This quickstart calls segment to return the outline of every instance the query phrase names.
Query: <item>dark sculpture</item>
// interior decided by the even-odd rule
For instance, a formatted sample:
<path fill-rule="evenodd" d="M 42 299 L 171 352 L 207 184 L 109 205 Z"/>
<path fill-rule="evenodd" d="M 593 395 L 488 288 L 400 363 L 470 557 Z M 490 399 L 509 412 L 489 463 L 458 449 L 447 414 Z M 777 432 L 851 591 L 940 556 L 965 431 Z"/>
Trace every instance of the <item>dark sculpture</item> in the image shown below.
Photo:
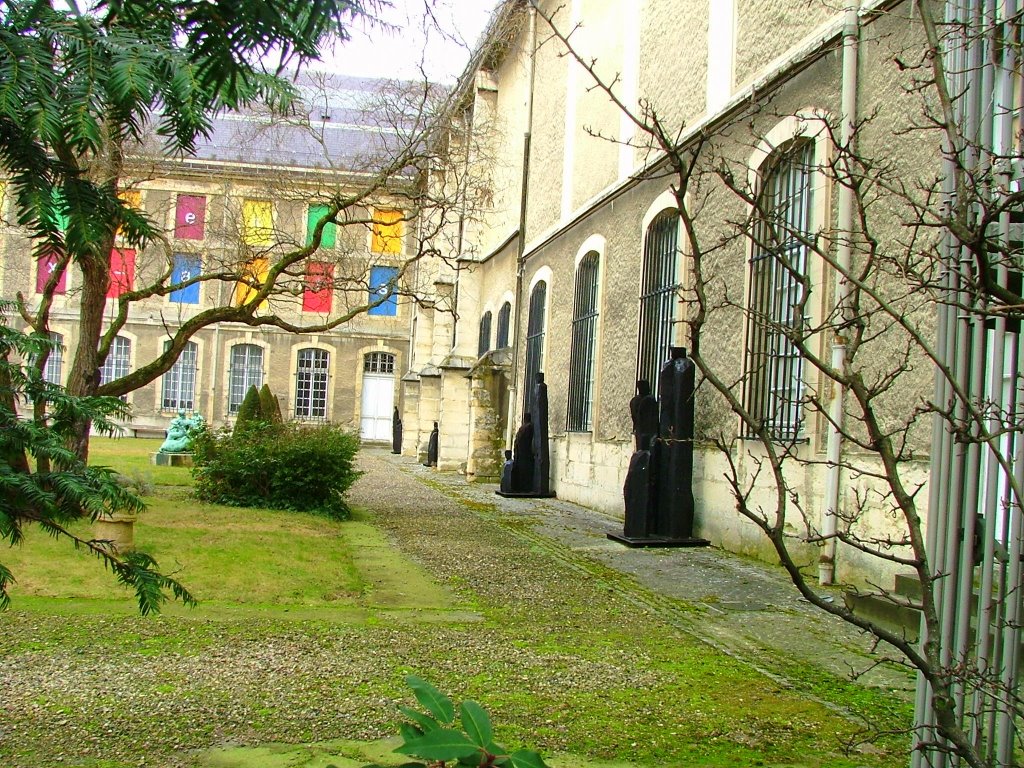
<path fill-rule="evenodd" d="M 534 385 L 530 393 L 528 412 L 524 413 L 523 422 L 516 434 L 511 455 L 511 464 L 506 463 L 508 483 L 503 472 L 502 482 L 497 493 L 504 496 L 537 497 L 550 497 L 554 495 L 550 489 L 550 461 L 548 439 L 548 410 L 547 387 L 542 373 L 537 373 Z"/>
<path fill-rule="evenodd" d="M 535 461 L 533 450 L 534 440 L 534 428 L 531 413 L 525 413 L 523 421 L 514 439 L 510 475 L 511 484 L 508 492 L 520 494 L 528 493 L 532 487 Z"/>
<path fill-rule="evenodd" d="M 624 486 L 625 520 L 623 535 L 611 534 L 607 536 L 630 546 L 707 546 L 709 541 L 693 537 L 694 499 L 692 492 L 695 366 L 682 347 L 672 347 L 670 357 L 659 373 L 660 404 L 651 396 L 648 381 L 637 382 L 637 395 L 629 402 L 637 448 L 631 458 Z"/>
<path fill-rule="evenodd" d="M 392 444 L 392 454 L 401 454 L 401 449 L 403 437 L 403 424 L 397 407 L 394 407 L 392 426 L 393 427 Z"/>
<path fill-rule="evenodd" d="M 552 495 L 550 491 L 550 466 L 548 422 L 548 403 L 547 386 L 544 380 L 544 373 L 537 372 L 531 399 L 531 410 L 535 418 L 535 425 L 533 438 L 534 466 L 533 484 L 532 489 L 533 495 L 543 497 Z"/>
<path fill-rule="evenodd" d="M 695 367 L 683 348 L 672 347 L 670 360 L 662 368 L 659 378 L 659 391 L 662 397 L 659 437 L 662 447 L 658 457 L 657 475 L 658 489 L 658 515 L 655 529 L 658 534 L 673 539 L 689 538 L 692 534 L 694 511 L 694 499 L 692 491 L 693 460 Z"/>
<path fill-rule="evenodd" d="M 636 384 L 636 394 L 630 401 L 630 411 L 633 424 L 633 433 L 635 437 L 635 451 L 649 450 L 652 442 L 659 434 L 659 417 L 658 402 L 651 394 L 650 382 L 640 379 Z"/>
<path fill-rule="evenodd" d="M 427 458 L 423 466 L 436 467 L 438 463 L 438 449 L 439 433 L 438 422 L 433 422 L 433 428 L 428 440 Z"/>
<path fill-rule="evenodd" d="M 630 539 L 639 539 L 647 537 L 650 533 L 650 511 L 653 507 L 655 490 L 653 486 L 652 457 L 651 450 L 636 450 L 632 455 L 623 488 L 625 507 L 624 536 Z"/>
<path fill-rule="evenodd" d="M 512 484 L 513 454 L 512 450 L 506 449 L 504 452 L 505 460 L 503 466 L 499 488 L 501 493 L 510 493 L 512 490 Z"/>

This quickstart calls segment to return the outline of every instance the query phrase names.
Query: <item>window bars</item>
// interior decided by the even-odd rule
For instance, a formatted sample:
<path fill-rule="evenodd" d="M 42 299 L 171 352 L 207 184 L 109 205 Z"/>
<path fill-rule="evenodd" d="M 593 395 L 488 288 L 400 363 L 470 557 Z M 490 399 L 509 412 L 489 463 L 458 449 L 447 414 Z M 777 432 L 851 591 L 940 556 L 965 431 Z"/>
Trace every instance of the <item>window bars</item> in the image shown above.
<path fill-rule="evenodd" d="M 509 346 L 509 333 L 511 317 L 511 306 L 510 302 L 505 302 L 499 311 L 497 319 L 497 323 L 495 345 L 495 349 L 501 349 Z"/>
<path fill-rule="evenodd" d="M 372 352 L 365 355 L 364 360 L 364 373 L 377 374 L 394 374 L 395 356 L 389 353 L 381 352 Z"/>
<path fill-rule="evenodd" d="M 804 284 L 808 263 L 807 242 L 810 238 L 810 216 L 812 200 L 811 175 L 814 149 L 811 141 L 803 141 L 792 145 L 780 153 L 763 180 L 752 227 L 752 255 L 750 260 L 747 328 L 745 404 L 749 412 L 775 440 L 790 441 L 800 437 L 802 417 L 803 360 L 792 340 L 804 327 Z"/>
<path fill-rule="evenodd" d="M 490 344 L 492 317 L 492 313 L 489 311 L 483 314 L 480 321 L 478 347 L 478 356 L 482 356 L 490 350 Z"/>
<path fill-rule="evenodd" d="M 50 349 L 49 354 L 43 368 L 42 375 L 43 379 L 51 384 L 60 385 L 62 381 L 63 357 L 63 337 L 60 333 L 51 332 L 50 337 L 54 344 Z"/>
<path fill-rule="evenodd" d="M 658 375 L 661 367 L 668 359 L 670 347 L 673 341 L 673 330 L 677 300 L 679 251 L 678 246 L 679 221 L 676 209 L 669 209 L 659 214 L 649 225 L 645 239 L 639 314 L 639 337 L 637 359 L 637 379 L 649 381 L 653 395 L 657 397 Z"/>
<path fill-rule="evenodd" d="M 593 398 L 598 305 L 599 253 L 592 251 L 584 256 L 577 269 L 574 305 L 568 392 L 567 431 L 591 431 L 593 424 Z"/>
<path fill-rule="evenodd" d="M 161 406 L 163 410 L 179 410 L 192 411 L 195 407 L 195 392 L 197 373 L 198 347 L 196 343 L 190 341 L 186 343 L 178 359 L 168 372 L 163 377 Z M 165 344 L 165 349 L 171 345 L 168 340 Z"/>
<path fill-rule="evenodd" d="M 329 353 L 323 349 L 307 348 L 299 350 L 296 365 L 296 383 L 294 413 L 296 418 L 311 420 L 325 420 L 327 415 L 327 404 Z"/>
<path fill-rule="evenodd" d="M 105 384 L 129 374 L 131 343 L 129 339 L 118 335 L 114 339 L 104 363 L 100 370 L 100 385 Z"/>
<path fill-rule="evenodd" d="M 533 288 L 530 298 L 525 357 L 525 376 L 523 384 L 524 406 L 524 412 L 528 412 L 530 405 L 530 397 L 535 381 L 537 373 L 542 372 L 544 363 L 544 349 L 547 285 L 545 281 L 539 281 Z"/>
<path fill-rule="evenodd" d="M 115 336 L 105 361 L 100 370 L 100 385 L 105 384 L 127 375 L 130 368 L 131 340 L 121 336 Z M 127 395 L 121 395 L 119 399 L 127 403 Z"/>
<path fill-rule="evenodd" d="M 256 345 L 240 344 L 232 347 L 229 371 L 229 392 L 228 413 L 233 415 L 237 413 L 250 386 L 261 387 L 263 382 L 263 349 Z"/>

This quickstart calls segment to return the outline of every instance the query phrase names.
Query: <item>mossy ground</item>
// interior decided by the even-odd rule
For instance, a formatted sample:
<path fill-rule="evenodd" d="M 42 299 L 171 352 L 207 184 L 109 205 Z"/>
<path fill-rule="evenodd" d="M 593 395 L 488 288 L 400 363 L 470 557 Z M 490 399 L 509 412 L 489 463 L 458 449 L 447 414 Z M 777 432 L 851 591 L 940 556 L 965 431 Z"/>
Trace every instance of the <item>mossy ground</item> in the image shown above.
<path fill-rule="evenodd" d="M 861 767 L 905 765 L 906 737 L 876 737 L 868 748 L 846 749 L 865 735 L 865 722 L 806 698 L 810 692 L 849 713 L 871 717 L 874 709 L 894 730 L 907 725 L 907 708 L 896 700 L 807 669 L 805 690 L 780 686 L 744 664 L 652 618 L 619 597 L 609 581 L 594 582 L 513 535 L 484 509 L 464 509 L 408 478 L 380 478 L 356 496 L 363 506 L 349 523 L 293 513 L 223 508 L 197 504 L 187 496 L 188 470 L 153 467 L 156 488 L 135 534 L 140 544 L 195 592 L 202 602 L 194 611 L 172 606 L 154 620 L 136 616 L 132 599 L 90 558 L 39 535 L 3 559 L 20 580 L 12 611 L 0 618 L 0 656 L 10 692 L 0 706 L 7 727 L 0 745 L 0 764 L 7 766 L 138 766 L 204 766 L 210 768 L 322 768 L 331 762 L 342 768 L 382 757 L 379 739 L 397 731 L 396 703 L 412 703 L 401 679 L 410 672 L 425 677 L 455 698 L 473 698 L 489 709 L 504 743 L 539 748 L 558 767 L 694 766 Z M 94 441 L 93 460 L 146 473 L 144 462 L 160 441 Z"/>

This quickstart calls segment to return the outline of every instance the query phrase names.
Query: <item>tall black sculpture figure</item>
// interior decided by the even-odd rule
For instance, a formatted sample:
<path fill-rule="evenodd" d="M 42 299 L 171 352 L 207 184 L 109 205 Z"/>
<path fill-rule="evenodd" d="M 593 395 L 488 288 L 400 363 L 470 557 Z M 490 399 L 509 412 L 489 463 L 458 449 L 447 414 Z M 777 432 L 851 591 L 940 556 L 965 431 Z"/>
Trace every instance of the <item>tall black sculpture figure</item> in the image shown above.
<path fill-rule="evenodd" d="M 392 449 L 392 454 L 400 454 L 401 450 L 403 435 L 403 424 L 397 407 L 394 407 L 392 426 L 393 426 Z"/>
<path fill-rule="evenodd" d="M 656 489 L 653 484 L 656 476 L 652 466 L 652 448 L 659 431 L 659 414 L 657 401 L 650 393 L 650 383 L 645 380 L 638 380 L 636 387 L 637 394 L 630 400 L 630 411 L 635 439 L 635 449 L 632 455 L 624 486 L 625 515 L 624 536 L 630 539 L 642 539 L 648 537 L 653 527 L 652 513 Z"/>
<path fill-rule="evenodd" d="M 624 487 L 625 521 L 623 535 L 608 533 L 608 537 L 633 547 L 689 547 L 710 545 L 708 540 L 693 537 L 694 499 L 692 494 L 695 367 L 683 348 L 673 347 L 659 375 L 660 408 L 650 393 L 648 382 L 640 381 L 637 385 L 637 395 L 630 404 L 636 438 L 636 450 L 632 456 Z M 658 413 L 656 438 L 645 448 L 653 423 L 653 413 Z"/>
<path fill-rule="evenodd" d="M 550 461 L 548 439 L 548 410 L 547 387 L 542 373 L 537 373 L 535 382 L 530 392 L 529 405 L 530 410 L 524 414 L 523 422 L 515 437 L 510 465 L 503 474 L 502 482 L 497 493 L 502 496 L 535 498 L 555 496 L 550 489 Z"/>
<path fill-rule="evenodd" d="M 436 467 L 438 463 L 438 451 L 439 433 L 438 422 L 433 422 L 433 428 L 428 440 L 427 458 L 423 466 Z"/>
<path fill-rule="evenodd" d="M 649 450 L 653 441 L 658 435 L 660 427 L 660 420 L 657 400 L 651 394 L 650 383 L 645 380 L 638 380 L 636 386 L 636 395 L 630 400 L 630 411 L 633 424 L 633 433 L 635 437 L 635 451 Z"/>

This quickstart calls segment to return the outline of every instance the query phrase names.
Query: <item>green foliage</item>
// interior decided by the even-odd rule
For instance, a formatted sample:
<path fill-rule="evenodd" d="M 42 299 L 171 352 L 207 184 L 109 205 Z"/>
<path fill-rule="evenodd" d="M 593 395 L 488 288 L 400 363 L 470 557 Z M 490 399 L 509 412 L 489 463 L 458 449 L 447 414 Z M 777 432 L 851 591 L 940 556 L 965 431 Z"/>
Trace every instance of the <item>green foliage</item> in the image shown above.
<path fill-rule="evenodd" d="M 122 584 L 135 590 L 142 614 L 158 612 L 169 591 L 188 605 L 196 603 L 188 591 L 176 581 L 158 573 L 156 561 L 142 553 L 118 554 L 97 541 L 85 539 L 69 530 L 70 525 L 79 520 L 119 512 L 137 513 L 145 507 L 136 493 L 120 484 L 110 468 L 88 466 L 67 446 L 76 422 L 87 418 L 101 434 L 114 431 L 113 419 L 128 417 L 128 407 L 116 398 L 70 396 L 60 387 L 44 381 L 35 367 L 14 361 L 38 357 L 53 342 L 41 335 L 26 335 L 5 325 L 3 313 L 8 307 L 0 303 L 0 539 L 13 545 L 22 543 L 27 527 L 37 526 L 51 536 L 68 540 L 76 547 L 84 547 L 98 557 Z M 6 608 L 10 603 L 9 588 L 15 576 L 0 563 L 0 608 Z M 17 407 L 34 408 L 34 417 L 20 417 Z"/>
<path fill-rule="evenodd" d="M 0 164 L 10 173 L 19 223 L 31 229 L 45 247 L 87 259 L 104 236 L 119 228 L 126 242 L 137 244 L 154 235 L 151 222 L 117 198 L 117 181 L 83 174 L 79 165 L 105 155 L 106 146 L 137 143 L 154 127 L 169 154 L 193 151 L 198 137 L 210 134 L 211 116 L 221 109 L 263 104 L 283 113 L 297 98 L 292 85 L 268 72 L 262 58 L 280 52 L 282 62 L 300 63 L 317 56 L 325 40 L 347 38 L 347 23 L 378 5 L 376 0 L 313 0 L 301 3 L 280 3 L 267 0 L 97 0 L 67 5 L 23 0 L 9 0 L 0 14 Z M 62 211 L 53 204 L 60 198 Z"/>
<path fill-rule="evenodd" d="M 263 414 L 261 399 L 259 390 L 254 385 L 249 387 L 237 413 L 235 424 L 235 431 L 244 431 L 251 423 L 265 421 Z"/>
<path fill-rule="evenodd" d="M 272 423 L 281 423 L 283 420 L 278 399 L 271 391 L 268 384 L 264 383 L 259 392 L 259 406 L 262 420 Z"/>
<path fill-rule="evenodd" d="M 400 707 L 400 711 L 412 721 L 399 726 L 403 742 L 395 751 L 425 761 L 405 764 L 401 768 L 436 768 L 450 763 L 463 766 L 517 768 L 548 768 L 541 757 L 536 751 L 522 749 L 511 753 L 493 740 L 493 728 L 488 715 L 478 703 L 465 700 L 458 709 L 458 723 L 454 703 L 426 681 L 416 676 L 408 676 L 406 680 L 424 711 L 419 711 L 406 707 Z"/>
<path fill-rule="evenodd" d="M 260 429 L 211 430 L 204 427 L 192 440 L 196 496 L 201 500 L 235 506 L 321 512 L 340 519 L 348 517 L 348 509 L 342 496 L 360 475 L 353 465 L 360 445 L 358 436 L 333 425 L 307 427 L 295 424 L 273 424 L 263 421 Z"/>

